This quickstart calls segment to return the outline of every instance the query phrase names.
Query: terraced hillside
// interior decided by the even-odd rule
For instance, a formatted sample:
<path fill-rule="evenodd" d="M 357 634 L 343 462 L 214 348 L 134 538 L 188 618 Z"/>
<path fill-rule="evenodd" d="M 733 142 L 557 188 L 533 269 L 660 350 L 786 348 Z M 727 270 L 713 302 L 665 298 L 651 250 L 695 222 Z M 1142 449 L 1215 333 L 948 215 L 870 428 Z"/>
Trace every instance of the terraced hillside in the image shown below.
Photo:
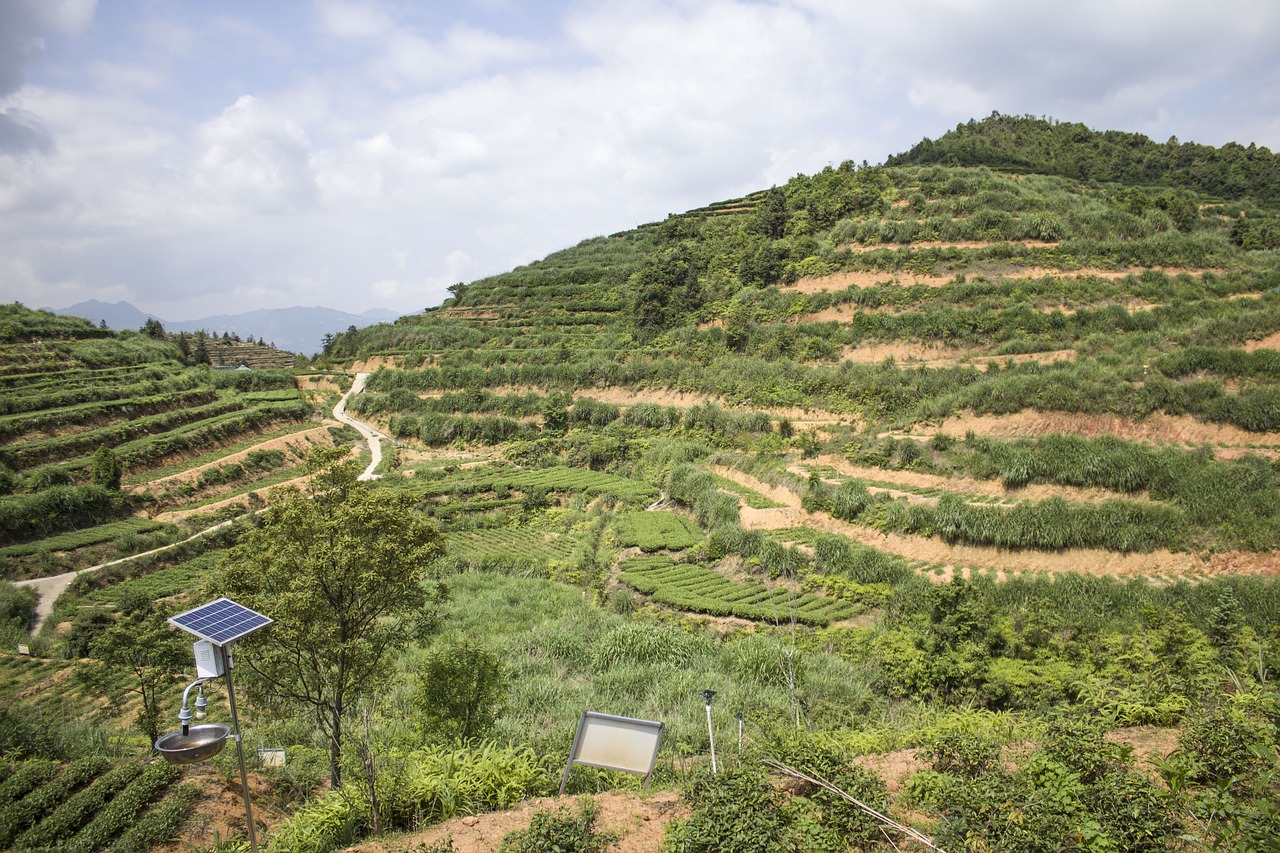
<path fill-rule="evenodd" d="M 875 167 L 843 166 L 573 247 L 505 274 L 457 286 L 441 308 L 335 337 L 315 374 L 191 370 L 159 343 L 63 323 L 13 307 L 0 459 L 9 467 L 1 521 L 48 500 L 56 520 L 80 493 L 103 501 L 37 535 L 16 521 L 4 565 L 11 578 L 55 571 L 75 554 L 134 550 L 179 526 L 224 517 L 224 501 L 255 505 L 264 486 L 291 479 L 308 447 L 348 437 L 309 413 L 329 410 L 353 373 L 371 374 L 345 410 L 388 435 L 377 480 L 339 483 L 332 497 L 427 516 L 443 536 L 426 620 L 346 708 L 342 751 L 316 731 L 316 711 L 244 668 L 246 742 L 287 748 L 289 767 L 254 767 L 250 787 L 271 806 L 264 830 L 275 853 L 326 853 L 370 834 L 411 831 L 370 845 L 421 850 L 454 837 L 493 850 L 496 829 L 529 825 L 530 798 L 554 792 L 583 708 L 665 723 L 651 786 L 682 792 L 631 804 L 639 780 L 590 767 L 572 770 L 570 794 L 608 793 L 612 825 L 683 850 L 731 825 L 786 850 L 924 849 L 810 782 L 765 777 L 783 764 L 824 778 L 948 850 L 1263 850 L 1280 834 L 1280 695 L 1280 255 L 1270 236 L 1277 217 L 1271 153 L 1250 151 L 1249 169 L 1220 169 L 1219 153 L 1055 126 L 1028 127 L 996 116 Z M 262 551 L 224 548 L 275 525 L 270 512 L 188 551 L 77 577 L 25 658 L 0 654 L 0 742 L 10 773 L 41 785 L 13 806 L 24 838 L 79 845 L 96 832 L 76 804 L 115 792 L 152 735 L 130 739 L 104 711 L 128 709 L 138 729 L 173 723 L 182 667 L 152 660 L 155 708 L 114 651 L 133 630 L 166 644 L 166 615 L 217 589 L 224 567 L 250 586 Z M 179 837 L 192 846 L 227 847 L 244 826 L 199 803 Z M 99 761 L 82 793 L 57 783 L 109 729 L 114 771 Z M 184 820 L 190 801 L 159 783 L 138 825 Z M 31 608 L 21 591 L 0 583 L 0 616 Z M 232 791 L 228 764 L 209 769 L 206 794 Z M 274 642 L 266 630 L 236 649 L 245 661 Z M 265 595 L 262 612 L 282 622 L 295 615 Z M 349 548 L 378 539 L 379 530 L 355 530 Z M 325 787 L 330 760 L 340 762 L 342 784 Z M 86 684 L 112 695 L 104 710 Z"/>
<path fill-rule="evenodd" d="M 174 343 L 140 334 L 109 332 L 86 321 L 8 305 L 0 308 L 0 488 L 0 546 L 5 580 L 54 575 L 113 557 L 142 551 L 186 535 L 173 511 L 183 509 L 192 514 L 199 506 L 286 479 L 311 444 L 332 439 L 312 418 L 313 406 L 304 400 L 291 372 L 254 370 L 223 372 L 184 364 Z"/>
<path fill-rule="evenodd" d="M 352 409 L 377 422 L 408 448 L 468 445 L 563 456 L 603 471 L 629 466 L 642 435 L 682 436 L 728 452 L 729 469 L 768 468 L 768 486 L 785 488 L 804 521 L 924 564 L 939 578 L 957 571 L 1087 571 L 1168 578 L 1279 571 L 1280 275 L 1274 252 L 1242 246 L 1238 223 L 1276 215 L 1254 201 L 1206 196 L 1182 187 L 1129 185 L 977 168 L 927 166 L 857 169 L 847 164 L 763 193 L 583 244 L 504 275 L 462 286 L 441 309 L 340 337 L 333 351 L 384 365 Z"/>

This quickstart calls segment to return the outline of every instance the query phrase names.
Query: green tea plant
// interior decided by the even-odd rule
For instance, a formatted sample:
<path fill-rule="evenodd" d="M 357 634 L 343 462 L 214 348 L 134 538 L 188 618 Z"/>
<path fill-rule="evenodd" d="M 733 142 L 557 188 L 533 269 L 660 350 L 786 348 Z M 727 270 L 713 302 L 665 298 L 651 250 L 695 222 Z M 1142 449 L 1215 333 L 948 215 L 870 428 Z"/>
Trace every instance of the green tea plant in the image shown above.
<path fill-rule="evenodd" d="M 194 784 L 183 784 L 175 787 L 158 806 L 137 817 L 108 849 L 113 853 L 141 853 L 178 836 L 180 829 L 189 817 L 200 794 L 200 789 Z M 73 838 L 72 845 L 78 843 Z"/>
<path fill-rule="evenodd" d="M 554 850 L 564 853 L 603 853 L 619 839 L 616 834 L 602 831 L 596 827 L 596 809 L 594 801 L 589 797 L 583 797 L 578 801 L 576 809 L 541 810 L 534 813 L 527 828 L 506 833 L 499 848 L 500 853 L 541 853 Z"/>
<path fill-rule="evenodd" d="M 702 538 L 701 531 L 687 518 L 668 512 L 635 512 L 618 516 L 616 534 L 621 545 L 638 547 L 643 551 L 650 552 L 662 550 L 682 550 L 697 544 Z"/>

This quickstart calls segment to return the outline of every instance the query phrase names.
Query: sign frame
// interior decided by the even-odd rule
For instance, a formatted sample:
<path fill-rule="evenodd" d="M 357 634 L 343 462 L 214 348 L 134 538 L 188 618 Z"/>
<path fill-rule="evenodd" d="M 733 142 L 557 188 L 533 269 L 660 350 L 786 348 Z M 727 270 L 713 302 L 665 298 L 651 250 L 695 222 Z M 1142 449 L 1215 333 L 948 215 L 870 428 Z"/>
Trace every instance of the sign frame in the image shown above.
<path fill-rule="evenodd" d="M 559 794 L 563 795 L 574 764 L 640 774 L 644 776 L 643 790 L 647 791 L 666 724 L 661 722 L 619 716 L 584 710 L 580 718 L 571 753 L 562 778 Z"/>

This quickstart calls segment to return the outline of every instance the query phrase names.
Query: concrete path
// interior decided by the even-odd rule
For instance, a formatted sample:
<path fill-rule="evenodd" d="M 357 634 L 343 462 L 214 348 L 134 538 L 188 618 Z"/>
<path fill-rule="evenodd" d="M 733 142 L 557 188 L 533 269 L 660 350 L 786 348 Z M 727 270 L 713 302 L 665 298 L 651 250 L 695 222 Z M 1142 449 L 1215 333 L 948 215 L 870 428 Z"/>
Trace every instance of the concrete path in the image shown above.
<path fill-rule="evenodd" d="M 371 462 L 358 479 L 362 481 L 377 479 L 383 475 L 373 474 L 382 461 L 381 440 L 386 439 L 385 435 L 368 425 L 349 416 L 344 412 L 349 399 L 363 391 L 367 380 L 371 374 L 364 371 L 357 374 L 350 390 L 342 397 L 333 410 L 334 418 L 356 429 L 367 441 L 371 454 Z"/>
<path fill-rule="evenodd" d="M 50 614 L 57 599 L 79 575 L 89 573 L 144 557 L 164 552 L 233 524 L 236 519 L 232 519 L 201 530 L 184 540 L 144 552 L 120 558 L 80 570 L 70 572 L 55 576 L 19 581 L 15 582 L 15 586 L 30 588 L 36 591 L 38 598 L 34 633 L 38 632 L 41 625 Z"/>

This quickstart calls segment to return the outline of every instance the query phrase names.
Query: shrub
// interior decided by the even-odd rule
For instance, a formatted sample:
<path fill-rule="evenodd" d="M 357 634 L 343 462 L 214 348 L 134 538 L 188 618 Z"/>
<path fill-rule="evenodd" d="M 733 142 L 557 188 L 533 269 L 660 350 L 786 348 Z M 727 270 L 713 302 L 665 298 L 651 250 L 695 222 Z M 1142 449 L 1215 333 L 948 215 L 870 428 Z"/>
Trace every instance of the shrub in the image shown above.
<path fill-rule="evenodd" d="M 489 649 L 472 641 L 460 640 L 443 646 L 438 646 L 429 653 L 419 675 L 418 693 L 422 728 L 427 736 L 449 741 L 454 740 L 464 741 L 486 734 L 493 723 L 506 691 L 506 685 L 500 659 Z"/>
<path fill-rule="evenodd" d="M 16 586 L 8 581 L 0 581 L 0 629 L 13 628 L 23 632 L 30 631 L 34 624 L 38 597 L 33 589 Z"/>
<path fill-rule="evenodd" d="M 685 792 L 685 798 L 692 810 L 687 818 L 674 821 L 669 825 L 663 843 L 663 853 L 796 853 L 799 849 L 792 812 L 782 796 L 773 788 L 765 774 L 738 767 L 714 775 L 704 769 L 694 773 Z"/>
<path fill-rule="evenodd" d="M 595 825 L 596 809 L 594 801 L 589 796 L 579 800 L 576 812 L 572 812 L 566 808 L 534 812 L 528 828 L 507 833 L 502 840 L 498 853 L 582 853 L 603 853 L 619 839 L 615 834 L 598 831 Z"/>

